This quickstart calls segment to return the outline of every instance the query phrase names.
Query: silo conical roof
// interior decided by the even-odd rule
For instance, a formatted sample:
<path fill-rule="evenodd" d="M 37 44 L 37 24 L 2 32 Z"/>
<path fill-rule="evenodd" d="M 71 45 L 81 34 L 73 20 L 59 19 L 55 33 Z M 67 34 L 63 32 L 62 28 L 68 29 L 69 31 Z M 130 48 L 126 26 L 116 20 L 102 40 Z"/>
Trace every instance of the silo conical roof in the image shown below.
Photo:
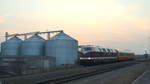
<path fill-rule="evenodd" d="M 16 37 L 13 37 L 9 39 L 5 42 L 3 43 L 10 42 L 18 42 L 18 41 L 22 42 L 23 41 L 19 38 L 15 36 Z"/>
<path fill-rule="evenodd" d="M 69 40 L 76 40 L 63 32 L 60 33 L 49 39 L 52 40 L 56 40 L 60 39 Z"/>
<path fill-rule="evenodd" d="M 26 41 L 44 41 L 46 40 L 41 37 L 37 35 L 33 35 L 33 36 L 25 40 Z"/>

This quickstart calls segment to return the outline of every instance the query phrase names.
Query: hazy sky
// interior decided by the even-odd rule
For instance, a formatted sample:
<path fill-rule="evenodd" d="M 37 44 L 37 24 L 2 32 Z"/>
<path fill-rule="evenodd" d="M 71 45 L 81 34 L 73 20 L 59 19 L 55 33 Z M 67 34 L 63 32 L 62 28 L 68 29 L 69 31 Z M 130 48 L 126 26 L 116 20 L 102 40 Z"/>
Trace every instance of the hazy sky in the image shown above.
<path fill-rule="evenodd" d="M 147 38 L 150 37 L 150 0 L 0 0 L 0 35 L 2 35 L 7 31 L 11 33 L 20 32 L 25 32 L 53 30 L 58 30 L 62 29 L 68 34 L 72 36 L 78 40 L 80 44 L 94 44 L 102 46 L 107 47 L 122 49 L 129 49 L 134 51 L 137 53 L 143 53 L 145 49 L 146 51 L 150 45 L 150 40 Z"/>

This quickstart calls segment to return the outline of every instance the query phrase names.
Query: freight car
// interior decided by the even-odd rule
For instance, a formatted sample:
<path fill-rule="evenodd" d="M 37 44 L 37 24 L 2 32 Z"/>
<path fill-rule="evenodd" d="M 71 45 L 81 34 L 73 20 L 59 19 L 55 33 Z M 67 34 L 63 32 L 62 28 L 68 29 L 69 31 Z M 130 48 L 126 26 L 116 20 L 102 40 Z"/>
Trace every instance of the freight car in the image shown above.
<path fill-rule="evenodd" d="M 121 61 L 134 60 L 135 58 L 135 56 L 133 52 L 127 51 L 120 51 L 116 49 L 107 48 L 99 47 L 101 46 L 86 45 L 82 45 L 84 46 L 79 46 L 79 52 L 80 64 L 83 65 L 93 65 L 106 63 L 117 62 Z"/>

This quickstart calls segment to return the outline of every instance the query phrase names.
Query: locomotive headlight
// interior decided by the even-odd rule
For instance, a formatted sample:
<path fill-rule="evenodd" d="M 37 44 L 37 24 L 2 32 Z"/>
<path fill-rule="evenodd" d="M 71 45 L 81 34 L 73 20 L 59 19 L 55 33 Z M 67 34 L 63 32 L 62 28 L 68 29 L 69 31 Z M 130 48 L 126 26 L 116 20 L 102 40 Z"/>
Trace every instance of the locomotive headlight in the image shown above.
<path fill-rule="evenodd" d="M 88 59 L 91 60 L 90 56 Z"/>

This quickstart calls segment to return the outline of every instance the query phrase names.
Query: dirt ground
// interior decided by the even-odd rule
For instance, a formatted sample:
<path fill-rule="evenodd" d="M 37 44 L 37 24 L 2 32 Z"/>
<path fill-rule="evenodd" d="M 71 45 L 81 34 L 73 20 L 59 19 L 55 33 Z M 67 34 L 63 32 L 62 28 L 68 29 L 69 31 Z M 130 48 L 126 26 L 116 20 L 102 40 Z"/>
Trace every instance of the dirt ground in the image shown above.
<path fill-rule="evenodd" d="M 109 72 L 99 75 L 94 75 L 96 76 L 89 77 L 74 81 L 66 83 L 64 84 L 132 84 L 132 82 L 138 78 L 141 74 L 148 70 L 150 70 L 150 62 L 145 62 L 143 63 L 137 64 L 132 66 L 123 68 Z"/>

